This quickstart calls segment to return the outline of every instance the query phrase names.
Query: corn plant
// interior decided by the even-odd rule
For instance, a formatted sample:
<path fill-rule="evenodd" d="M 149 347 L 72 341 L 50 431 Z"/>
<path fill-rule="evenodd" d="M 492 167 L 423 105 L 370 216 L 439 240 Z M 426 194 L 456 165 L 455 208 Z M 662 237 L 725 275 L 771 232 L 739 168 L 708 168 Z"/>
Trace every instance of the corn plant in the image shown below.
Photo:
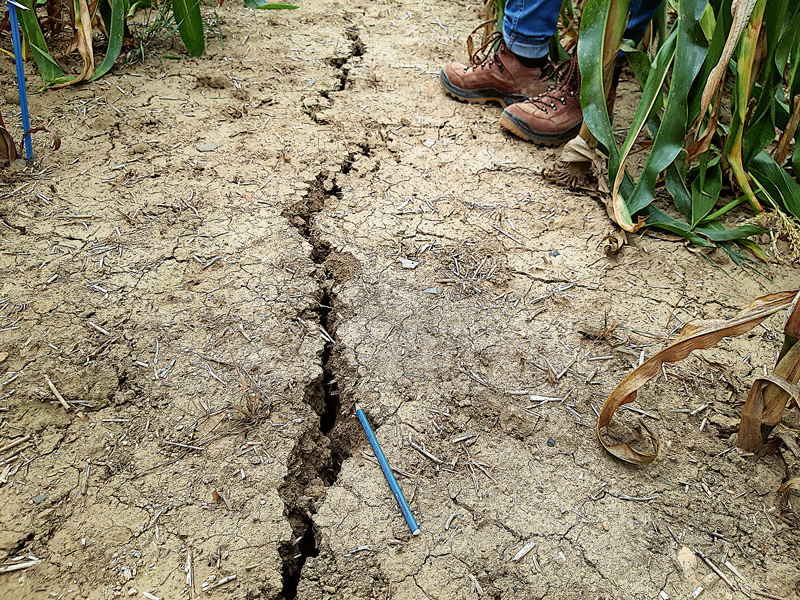
<path fill-rule="evenodd" d="M 719 220 L 737 206 L 747 203 L 757 215 L 767 209 L 778 214 L 792 244 L 795 258 L 800 257 L 800 146 L 796 142 L 800 105 L 800 4 L 786 0 L 764 0 L 669 0 L 676 16 L 652 59 L 646 52 L 622 46 L 641 84 L 642 96 L 625 139 L 620 147 L 613 135 L 605 101 L 610 71 L 597 61 L 596 56 L 615 57 L 628 8 L 628 0 L 588 0 L 583 10 L 578 51 L 582 80 L 581 98 L 585 122 L 584 139 L 595 137 L 601 152 L 607 157 L 611 213 L 625 231 L 634 232 L 643 227 L 656 227 L 678 235 L 701 247 L 723 247 L 738 264 L 742 264 L 741 246 L 763 258 L 765 253 L 748 238 L 764 231 L 752 223 L 729 229 Z M 637 178 L 628 169 L 634 146 L 646 128 L 652 137 L 649 155 Z M 675 210 L 662 210 L 653 205 L 658 187 L 664 186 Z M 718 207 L 726 181 L 731 184 L 726 192 L 734 195 Z M 723 105 L 730 104 L 730 118 L 724 118 Z M 726 78 L 733 81 L 730 93 L 724 85 Z"/>
<path fill-rule="evenodd" d="M 120 55 L 124 45 L 133 46 L 134 42 L 129 25 L 129 19 L 138 10 L 163 10 L 155 0 L 15 0 L 26 9 L 18 11 L 26 47 L 35 60 L 45 88 L 57 88 L 97 79 L 109 72 Z M 201 12 L 201 0 L 160 0 L 168 3 L 169 10 L 164 12 L 167 20 L 160 22 L 161 27 L 174 20 L 174 26 L 168 34 L 179 33 L 189 56 L 202 56 L 205 50 L 204 23 Z M 263 0 L 245 0 L 245 7 L 257 9 L 295 9 L 297 5 L 268 3 Z M 76 52 L 80 58 L 79 73 L 67 73 L 57 57 L 66 57 Z M 96 60 L 97 45 L 105 40 L 105 52 L 101 61 Z"/>
<path fill-rule="evenodd" d="M 85 81 L 93 81 L 109 72 L 120 53 L 125 39 L 130 40 L 130 33 L 126 21 L 129 14 L 129 0 L 102 0 L 90 3 L 86 0 L 73 0 L 67 3 L 60 0 L 46 0 L 43 6 L 33 0 L 18 0 L 27 10 L 20 10 L 20 20 L 26 44 L 29 48 L 46 87 L 57 88 Z M 77 51 L 82 64 L 77 74 L 67 74 L 51 49 L 66 41 L 63 54 L 67 55 Z M 105 55 L 99 63 L 95 60 L 95 31 L 107 42 Z"/>

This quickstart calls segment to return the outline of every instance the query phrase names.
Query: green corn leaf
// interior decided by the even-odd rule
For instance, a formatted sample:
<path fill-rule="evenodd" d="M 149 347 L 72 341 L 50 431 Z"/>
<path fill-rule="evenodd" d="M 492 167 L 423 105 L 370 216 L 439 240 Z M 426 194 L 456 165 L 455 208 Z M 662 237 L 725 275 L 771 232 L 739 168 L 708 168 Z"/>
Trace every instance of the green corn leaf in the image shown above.
<path fill-rule="evenodd" d="M 677 158 L 665 171 L 665 183 L 668 191 L 672 197 L 676 207 L 687 222 L 691 222 L 692 210 L 692 196 L 687 186 L 686 160 L 687 152 L 682 149 Z"/>
<path fill-rule="evenodd" d="M 667 34 L 667 2 L 661 2 L 660 6 L 656 11 L 653 18 L 652 25 L 654 31 L 657 34 L 659 47 L 663 44 Z M 658 51 L 658 47 L 652 49 L 654 53 Z"/>
<path fill-rule="evenodd" d="M 688 224 L 678 220 L 657 209 L 652 206 L 649 206 L 642 210 L 642 214 L 647 216 L 647 223 L 648 227 L 653 227 L 667 231 L 687 239 L 692 243 L 698 246 L 705 247 L 713 247 L 715 244 L 707 239 L 698 235 L 690 229 Z"/>
<path fill-rule="evenodd" d="M 497 19 L 496 26 L 496 30 L 502 32 L 502 28 L 503 24 L 504 16 L 505 0 L 494 0 L 495 15 Z"/>
<path fill-rule="evenodd" d="M 127 11 L 127 0 L 111 0 L 111 19 L 109 32 L 109 41 L 106 53 L 102 62 L 96 69 L 89 81 L 94 81 L 109 72 L 120 53 L 123 41 L 125 21 L 125 15 Z"/>
<path fill-rule="evenodd" d="M 731 230 L 723 229 L 716 229 L 708 227 L 700 228 L 696 228 L 694 232 L 702 235 L 714 242 L 732 241 L 745 239 L 754 235 L 759 235 L 766 232 L 764 229 L 753 225 L 744 225 Z"/>
<path fill-rule="evenodd" d="M 577 51 L 582 83 L 581 82 L 580 99 L 585 123 L 609 157 L 609 172 L 615 175 L 619 165 L 619 153 L 614 139 L 605 99 L 602 61 L 596 58 L 604 56 L 604 42 L 609 14 L 613 0 L 588 0 L 581 16 L 580 34 Z"/>
<path fill-rule="evenodd" d="M 691 210 L 691 224 L 694 229 L 708 214 L 712 210 L 718 199 L 722 186 L 722 170 L 720 164 L 720 154 L 710 160 L 706 151 L 701 158 L 699 173 L 692 183 Z"/>
<path fill-rule="evenodd" d="M 111 0 L 100 0 L 97 5 L 97 10 L 100 15 L 106 32 L 110 32 L 111 28 L 112 10 L 110 3 Z"/>
<path fill-rule="evenodd" d="M 76 75 L 63 75 L 56 78 L 47 83 L 48 87 L 52 86 L 53 87 L 61 87 L 76 79 Z"/>
<path fill-rule="evenodd" d="M 726 229 L 719 223 L 710 223 L 705 227 L 691 230 L 687 224 L 674 218 L 659 210 L 649 206 L 643 211 L 648 214 L 647 222 L 648 226 L 659 228 L 689 239 L 693 243 L 699 246 L 709 247 L 716 246 L 715 242 L 722 242 L 743 240 L 751 236 L 764 233 L 764 229 L 751 225 L 745 225 L 732 230 Z"/>
<path fill-rule="evenodd" d="M 203 55 L 205 48 L 205 41 L 204 37 L 202 16 L 200 10 L 200 0 L 172 0 L 173 12 L 182 39 L 189 55 L 195 57 Z"/>
<path fill-rule="evenodd" d="M 672 63 L 675 53 L 675 42 L 678 35 L 674 34 L 668 37 L 651 64 L 650 72 L 645 83 L 640 102 L 634 115 L 632 124 L 620 151 L 620 164 L 614 177 L 613 192 L 614 196 L 618 193 L 625 175 L 625 164 L 636 140 L 645 124 L 649 121 L 658 109 L 661 99 L 661 90 L 666 78 L 669 67 Z"/>
<path fill-rule="evenodd" d="M 641 89 L 643 89 L 648 77 L 651 66 L 650 56 L 646 52 L 637 49 L 632 46 L 630 41 L 624 40 L 623 44 L 620 49 L 624 53 Z"/>
<path fill-rule="evenodd" d="M 641 88 L 644 89 L 652 67 L 649 56 L 645 52 L 634 49 L 630 45 L 623 44 L 620 51 L 624 52 L 630 66 Z M 664 101 L 666 97 L 666 92 L 662 90 L 659 95 L 659 97 L 653 107 L 647 121 L 647 127 L 652 137 L 655 136 L 661 123 L 659 113 L 663 107 Z M 657 52 L 664 46 L 665 42 L 663 40 Z M 672 35 L 676 32 L 673 30 L 670 35 Z"/>
<path fill-rule="evenodd" d="M 620 156 L 613 133 L 605 99 L 602 61 L 596 58 L 606 56 L 605 41 L 607 25 L 619 27 L 620 18 L 624 22 L 627 11 L 627 3 L 623 6 L 613 0 L 588 0 L 582 12 L 579 38 L 577 52 L 581 78 L 580 100 L 585 124 L 595 137 L 600 147 L 609 158 L 608 168 L 610 181 L 614 181 L 620 168 Z M 632 215 L 623 201 L 619 206 L 619 213 L 615 216 L 622 227 L 632 227 Z M 627 177 L 623 177 L 619 188 L 624 198 L 632 187 L 632 183 Z"/>
<path fill-rule="evenodd" d="M 775 65 L 778 71 L 782 73 L 786 66 L 793 46 L 795 44 L 797 35 L 800 30 L 800 5 L 794 9 L 797 13 L 793 15 L 791 13 L 792 7 L 789 8 L 788 20 L 784 29 L 781 33 L 775 53 Z"/>
<path fill-rule="evenodd" d="M 755 245 L 752 241 L 746 240 L 738 240 L 735 242 L 720 242 L 717 246 L 725 251 L 737 266 L 744 269 L 750 268 L 759 274 L 766 277 L 766 276 L 751 265 L 752 261 L 737 250 L 737 246 L 744 246 L 749 243 Z M 731 275 L 725 271 L 726 275 Z"/>
<path fill-rule="evenodd" d="M 702 222 L 704 224 L 718 219 L 725 214 L 747 201 L 746 197 L 740 195 L 739 197 L 727 203 L 726 205 L 707 216 Z"/>
<path fill-rule="evenodd" d="M 64 76 L 64 72 L 52 56 L 49 51 L 37 18 L 32 0 L 16 0 L 31 10 L 18 10 L 19 21 L 25 36 L 29 43 L 40 74 L 46 87 L 58 78 Z"/>
<path fill-rule="evenodd" d="M 764 262 L 767 262 L 768 258 L 766 254 L 763 249 L 751 240 L 747 239 L 737 240 L 737 243 L 751 252 L 756 257 Z"/>
<path fill-rule="evenodd" d="M 763 150 L 751 162 L 749 172 L 763 190 L 768 194 L 772 204 L 800 219 L 800 184 L 778 165 L 772 157 Z"/>
<path fill-rule="evenodd" d="M 558 31 L 556 31 L 549 41 L 549 57 L 555 62 L 559 63 L 567 60 L 570 58 L 560 41 L 560 36 Z"/>
<path fill-rule="evenodd" d="M 791 160 L 793 169 L 796 174 L 800 175 L 800 128 L 796 135 L 795 140 L 795 144 Z"/>
<path fill-rule="evenodd" d="M 129 17 L 133 15 L 137 10 L 146 8 L 150 8 L 152 5 L 152 0 L 135 0 L 130 3 L 126 16 Z"/>
<path fill-rule="evenodd" d="M 717 241 L 716 245 L 725 251 L 737 266 L 744 268 L 750 268 L 763 275 L 759 270 L 753 269 L 752 260 L 748 258 L 739 251 L 740 247 L 748 250 L 762 261 L 766 261 L 766 255 L 760 247 L 753 241 L 745 238 L 728 241 Z M 725 228 L 720 222 L 712 222 L 707 225 L 708 229 L 718 232 L 724 232 Z M 763 232 L 763 230 L 758 231 Z"/>
<path fill-rule="evenodd" d="M 791 45 L 790 56 L 792 58 L 787 59 L 790 70 L 788 84 L 790 92 L 789 97 L 793 97 L 799 93 L 800 93 L 800 28 L 799 26 Z"/>
<path fill-rule="evenodd" d="M 669 68 L 674 58 L 677 32 L 673 31 L 661 46 L 651 65 L 645 53 L 637 51 L 625 54 L 635 71 L 639 70 L 641 75 L 647 74 L 643 88 L 641 99 L 634 115 L 632 124 L 621 151 L 623 156 L 628 154 L 643 126 L 654 117 L 661 105 L 662 97 L 661 90 L 666 80 Z M 647 71 L 643 71 L 646 65 Z"/>
<path fill-rule="evenodd" d="M 743 135 L 747 120 L 747 111 L 752 88 L 753 66 L 759 62 L 759 39 L 762 20 L 766 5 L 766 0 L 756 0 L 750 20 L 740 40 L 736 67 L 736 75 L 731 104 L 732 119 L 724 153 L 736 182 L 743 192 L 754 211 L 758 213 L 763 210 L 753 191 L 744 166 L 742 147 Z"/>
<path fill-rule="evenodd" d="M 700 21 L 700 26 L 708 41 L 712 40 L 716 25 L 716 21 L 713 8 L 711 4 L 707 4 Z"/>
<path fill-rule="evenodd" d="M 635 213 L 647 206 L 653 201 L 655 193 L 655 183 L 659 173 L 665 170 L 678 156 L 683 146 L 688 127 L 688 95 L 690 84 L 694 80 L 704 61 L 707 49 L 705 39 L 699 24 L 706 3 L 702 0 L 681 0 L 679 6 L 678 32 L 674 65 L 672 73 L 673 83 L 670 89 L 661 126 L 655 138 L 651 152 L 633 192 L 626 199 L 629 212 Z"/>

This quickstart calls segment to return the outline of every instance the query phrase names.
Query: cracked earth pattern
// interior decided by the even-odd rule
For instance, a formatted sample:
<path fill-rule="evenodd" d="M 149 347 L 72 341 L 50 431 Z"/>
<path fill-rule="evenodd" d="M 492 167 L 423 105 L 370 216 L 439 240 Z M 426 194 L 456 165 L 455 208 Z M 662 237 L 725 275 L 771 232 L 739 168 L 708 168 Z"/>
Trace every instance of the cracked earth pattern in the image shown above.
<path fill-rule="evenodd" d="M 593 436 L 595 413 L 616 383 L 690 319 L 730 316 L 756 296 L 797 285 L 800 270 L 777 260 L 746 273 L 714 254 L 722 269 L 672 242 L 643 235 L 613 258 L 600 251 L 612 227 L 596 199 L 549 185 L 541 175 L 559 156 L 508 136 L 497 126 L 498 107 L 460 104 L 440 92 L 436 77 L 443 60 L 464 55 L 463 39 L 481 16 L 464 2 L 354 2 L 311 0 L 292 12 L 258 12 L 227 3 L 219 9 L 225 47 L 210 39 L 207 57 L 124 66 L 92 85 L 38 94 L 36 74 L 28 74 L 33 125 L 49 123 L 64 139 L 57 153 L 37 134 L 37 166 L 0 172 L 0 450 L 0 475 L 0 563 L 31 554 L 43 562 L 0 576 L 1 598 L 244 598 L 624 599 L 686 598 L 702 584 L 706 598 L 752 598 L 740 581 L 732 591 L 704 564 L 680 563 L 680 548 L 698 549 L 719 565 L 729 560 L 753 587 L 787 599 L 800 595 L 796 500 L 774 493 L 788 473 L 780 455 L 754 459 L 731 448 L 748 384 L 780 348 L 779 319 L 667 370 L 636 402 L 662 436 L 662 455 L 648 468 L 631 468 L 602 454 Z M 423 532 L 411 537 L 353 413 L 356 401 L 365 409 Z M 614 435 L 635 436 L 636 415 L 622 411 Z M 10 125 L 19 109 L 6 89 L 0 107 Z M 55 399 L 47 378 L 70 405 L 67 413 Z M 10 61 L 0 63 L 3 81 L 12 81 Z"/>

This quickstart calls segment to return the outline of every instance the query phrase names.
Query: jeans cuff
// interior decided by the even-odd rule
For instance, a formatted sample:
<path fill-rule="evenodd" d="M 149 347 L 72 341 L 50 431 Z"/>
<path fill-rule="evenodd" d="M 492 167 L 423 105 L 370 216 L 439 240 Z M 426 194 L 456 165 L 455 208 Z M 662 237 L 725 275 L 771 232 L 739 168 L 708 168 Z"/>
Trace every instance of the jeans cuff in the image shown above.
<path fill-rule="evenodd" d="M 536 59 L 544 57 L 548 55 L 550 38 L 526 36 L 509 29 L 504 26 L 503 31 L 504 40 L 507 48 L 514 54 L 525 58 Z"/>

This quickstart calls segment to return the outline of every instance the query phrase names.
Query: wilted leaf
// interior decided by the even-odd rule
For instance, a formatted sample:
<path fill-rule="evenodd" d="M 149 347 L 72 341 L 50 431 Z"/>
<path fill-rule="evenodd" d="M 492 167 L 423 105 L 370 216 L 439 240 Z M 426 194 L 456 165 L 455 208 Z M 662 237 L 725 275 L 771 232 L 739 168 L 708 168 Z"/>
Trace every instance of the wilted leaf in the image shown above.
<path fill-rule="evenodd" d="M 791 491 L 796 493 L 800 493 L 800 477 L 796 477 L 787 481 L 783 484 L 776 490 L 779 492 L 786 492 Z"/>
<path fill-rule="evenodd" d="M 74 0 L 75 10 L 74 15 L 75 23 L 77 49 L 84 62 L 82 70 L 78 77 L 68 83 L 70 84 L 85 80 L 92 76 L 94 72 L 94 56 L 92 42 L 92 17 L 86 0 Z"/>
<path fill-rule="evenodd" d="M 780 439 L 783 444 L 796 458 L 800 459 L 800 446 L 798 446 L 798 440 L 796 436 L 796 432 L 787 428 L 780 429 L 776 426 L 775 437 Z"/>
<path fill-rule="evenodd" d="M 598 191 L 604 199 L 609 190 L 605 176 L 605 158 L 599 151 L 591 147 L 581 136 L 577 136 L 563 146 L 558 166 L 552 170 L 545 170 L 544 175 L 546 179 L 562 186 L 591 192 Z M 614 215 L 609 209 L 609 215 L 613 221 Z"/>
<path fill-rule="evenodd" d="M 621 229 L 619 229 L 605 236 L 601 242 L 602 251 L 604 255 L 609 256 L 617 253 L 622 247 L 628 243 L 628 237 L 625 231 Z"/>
<path fill-rule="evenodd" d="M 719 61 L 712 71 L 707 81 L 702 94 L 701 115 L 704 115 L 717 91 L 722 85 L 725 72 L 732 55 L 756 5 L 756 0 L 743 0 L 731 8 L 734 16 L 734 20 Z"/>
<path fill-rule="evenodd" d="M 783 357 L 800 339 L 800 295 L 795 300 L 794 305 L 791 310 L 790 314 L 784 327 L 784 343 L 778 358 L 779 362 Z"/>
<path fill-rule="evenodd" d="M 660 374 L 662 365 L 667 362 L 675 362 L 685 359 L 693 350 L 710 348 L 715 345 L 724 337 L 734 337 L 745 333 L 773 314 L 790 306 L 798 294 L 798 289 L 766 295 L 756 299 L 735 317 L 729 320 L 711 320 L 686 324 L 677 340 L 653 356 L 631 372 L 611 393 L 604 404 L 596 425 L 596 436 L 605 449 L 610 453 L 627 462 L 641 465 L 648 464 L 656 458 L 659 448 L 659 442 L 657 434 L 644 425 L 654 449 L 653 452 L 640 452 L 625 444 L 605 442 L 601 434 L 603 429 L 609 425 L 616 410 L 621 406 L 634 401 L 638 390 L 649 381 Z"/>
<path fill-rule="evenodd" d="M 1 116 L 0 119 L 0 163 L 5 162 L 13 162 L 17 157 L 17 151 L 12 137 L 3 124 Z"/>
<path fill-rule="evenodd" d="M 800 400 L 800 388 L 796 385 L 800 377 L 800 345 L 796 344 L 780 359 L 773 373 L 755 380 L 748 395 L 742 414 L 738 440 L 738 446 L 750 452 L 756 452 L 761 449 L 771 431 L 780 421 L 787 402 L 791 397 L 796 401 Z"/>

